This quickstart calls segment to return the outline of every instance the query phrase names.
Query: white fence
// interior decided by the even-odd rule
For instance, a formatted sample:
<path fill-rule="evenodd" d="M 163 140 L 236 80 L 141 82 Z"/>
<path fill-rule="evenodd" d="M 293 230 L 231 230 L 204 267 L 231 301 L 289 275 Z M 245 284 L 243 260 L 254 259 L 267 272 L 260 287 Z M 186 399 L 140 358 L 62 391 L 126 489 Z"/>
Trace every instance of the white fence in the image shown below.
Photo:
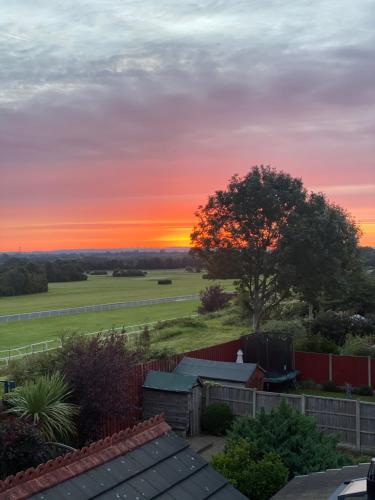
<path fill-rule="evenodd" d="M 25 356 L 41 353 L 57 349 L 62 347 L 62 339 L 57 337 L 57 338 L 16 348 L 8 348 L 10 349 L 0 351 L 0 365 L 7 365 L 9 361 L 19 359 Z M 174 320 L 197 317 L 197 314 L 186 316 L 169 318 L 162 320 L 139 324 L 125 326 L 109 329 L 111 330 L 103 330 L 85 333 L 84 335 L 108 334 L 114 331 L 119 332 L 123 332 L 124 335 L 133 335 L 139 333 L 147 326 L 151 330 L 159 323 L 161 323 Z"/>
<path fill-rule="evenodd" d="M 188 301 L 199 299 L 199 295 L 183 295 L 185 296 L 168 297 L 152 299 L 148 299 L 131 301 L 114 303 L 91 305 L 69 308 L 22 313 L 4 315 L 0 315 L 0 323 L 4 323 L 16 321 L 50 317 L 55 316 L 77 314 L 91 312 L 96 312 L 123 308 L 142 307 L 140 306 L 154 305 L 166 303 Z"/>

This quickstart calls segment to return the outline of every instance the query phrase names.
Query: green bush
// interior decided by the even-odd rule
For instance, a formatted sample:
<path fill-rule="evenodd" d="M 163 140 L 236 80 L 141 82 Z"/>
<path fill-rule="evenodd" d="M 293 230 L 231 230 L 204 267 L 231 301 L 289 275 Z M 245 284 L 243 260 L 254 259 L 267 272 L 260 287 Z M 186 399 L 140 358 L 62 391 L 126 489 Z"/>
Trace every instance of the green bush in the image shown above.
<path fill-rule="evenodd" d="M 147 275 L 147 273 L 148 272 L 137 269 L 114 269 L 114 270 L 112 274 L 113 277 L 143 277 Z"/>
<path fill-rule="evenodd" d="M 361 386 L 361 387 L 353 389 L 353 393 L 363 396 L 373 396 L 373 391 L 371 387 L 369 386 Z"/>
<path fill-rule="evenodd" d="M 328 353 L 339 354 L 339 347 L 334 341 L 320 335 L 316 334 L 307 334 L 300 337 L 294 339 L 294 347 L 296 351 L 312 352 L 321 353 Z"/>
<path fill-rule="evenodd" d="M 293 339 L 297 339 L 304 335 L 306 332 L 303 322 L 298 319 L 293 320 L 284 321 L 276 320 L 270 320 L 264 323 L 262 330 L 268 333 L 276 333 L 292 335 Z"/>
<path fill-rule="evenodd" d="M 202 414 L 202 428 L 211 434 L 221 436 L 219 435 L 224 435 L 232 423 L 233 419 L 232 413 L 228 405 L 224 404 L 209 404 L 205 409 Z"/>
<path fill-rule="evenodd" d="M 234 441 L 244 438 L 249 442 L 255 444 L 257 448 L 265 453 L 275 453 L 279 455 L 284 465 L 288 468 L 290 477 L 307 474 L 317 471 L 340 467 L 351 462 L 348 458 L 336 450 L 338 441 L 335 437 L 324 434 L 318 431 L 315 419 L 301 414 L 283 401 L 279 406 L 268 413 L 262 412 L 254 418 L 243 417 L 236 420 L 228 434 L 228 439 Z"/>
<path fill-rule="evenodd" d="M 305 323 L 311 333 L 320 335 L 332 341 L 341 347 L 345 342 L 346 336 L 349 331 L 351 323 L 351 320 L 349 315 L 332 311 L 327 311 L 319 314 L 315 319 L 306 321 Z"/>
<path fill-rule="evenodd" d="M 243 439 L 233 442 L 229 442 L 226 446 L 224 452 L 218 454 L 213 457 L 212 464 L 213 468 L 223 475 L 232 485 L 249 498 L 260 500 L 267 500 L 273 496 L 286 482 L 288 477 L 288 471 L 277 454 L 273 453 L 265 453 L 261 450 L 257 449 L 255 445 Z"/>
<path fill-rule="evenodd" d="M 304 389 L 308 390 L 309 389 L 314 389 L 316 388 L 316 384 L 314 380 L 312 379 L 308 379 L 298 382 L 298 387 L 303 390 Z"/>
<path fill-rule="evenodd" d="M 341 389 L 332 381 L 327 381 L 322 384 L 322 390 L 328 392 L 341 392 Z"/>
<path fill-rule="evenodd" d="M 159 359 L 167 359 L 175 355 L 176 355 L 176 351 L 174 349 L 167 347 L 155 347 L 150 349 L 148 357 L 150 360 Z"/>
<path fill-rule="evenodd" d="M 108 274 L 106 270 L 94 270 L 89 272 L 90 275 L 95 275 L 93 276 L 97 275 L 99 276 L 106 275 Z"/>
<path fill-rule="evenodd" d="M 281 303 L 272 313 L 272 318 L 280 320 L 288 320 L 299 319 L 307 316 L 308 312 L 308 304 L 305 302 L 297 300 L 292 301 L 286 301 Z"/>
<path fill-rule="evenodd" d="M 170 279 L 159 279 L 157 283 L 160 285 L 168 285 L 172 284 L 172 280 Z"/>
<path fill-rule="evenodd" d="M 359 356 L 370 356 L 375 359 L 375 351 L 374 338 L 371 336 L 365 336 L 361 337 L 350 335 L 348 335 L 345 342 L 340 351 L 341 354 Z"/>

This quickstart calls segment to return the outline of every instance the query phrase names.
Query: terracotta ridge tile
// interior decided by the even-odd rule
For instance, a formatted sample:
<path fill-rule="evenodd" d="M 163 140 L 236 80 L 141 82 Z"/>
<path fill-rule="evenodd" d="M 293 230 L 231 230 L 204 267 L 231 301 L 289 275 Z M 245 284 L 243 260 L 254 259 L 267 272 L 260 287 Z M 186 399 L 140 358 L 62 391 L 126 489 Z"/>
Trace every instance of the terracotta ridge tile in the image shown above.
<path fill-rule="evenodd" d="M 30 495 L 48 488 L 108 461 L 136 448 L 170 431 L 170 426 L 165 422 L 163 413 L 161 414 L 93 443 L 81 449 L 50 460 L 37 466 L 7 477 L 0 482 L 0 499 L 23 499 Z M 37 480 L 43 476 L 43 482 Z"/>

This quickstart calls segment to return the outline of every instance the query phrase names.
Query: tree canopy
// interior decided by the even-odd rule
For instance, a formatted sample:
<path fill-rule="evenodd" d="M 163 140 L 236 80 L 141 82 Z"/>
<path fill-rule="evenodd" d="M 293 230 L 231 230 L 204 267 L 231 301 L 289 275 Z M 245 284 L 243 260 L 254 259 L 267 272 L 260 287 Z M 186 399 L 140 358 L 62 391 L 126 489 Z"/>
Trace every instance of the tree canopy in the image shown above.
<path fill-rule="evenodd" d="M 207 204 L 199 207 L 197 213 L 198 222 L 193 231 L 191 237 L 193 247 L 192 252 L 205 262 L 210 277 L 233 277 L 238 279 L 238 288 L 245 300 L 253 318 L 253 328 L 258 331 L 261 321 L 268 312 L 289 295 L 293 289 L 300 292 L 306 300 L 312 301 L 325 290 L 332 288 L 336 279 L 343 285 L 355 267 L 357 260 L 357 250 L 358 230 L 355 224 L 341 208 L 328 203 L 323 194 L 308 193 L 301 180 L 269 167 L 254 167 L 245 177 L 233 176 L 225 190 L 217 191 L 209 197 Z"/>

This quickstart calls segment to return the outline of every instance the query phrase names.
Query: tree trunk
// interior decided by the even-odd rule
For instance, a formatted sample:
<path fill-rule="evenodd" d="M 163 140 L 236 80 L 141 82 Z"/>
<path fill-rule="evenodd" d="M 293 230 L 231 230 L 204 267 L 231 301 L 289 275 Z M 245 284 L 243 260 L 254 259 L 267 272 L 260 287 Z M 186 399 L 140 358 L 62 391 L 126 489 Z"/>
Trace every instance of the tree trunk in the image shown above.
<path fill-rule="evenodd" d="M 253 312 L 252 319 L 252 323 L 253 331 L 255 332 L 259 332 L 260 328 L 261 319 L 262 315 L 262 311 L 260 310 L 256 310 Z"/>

